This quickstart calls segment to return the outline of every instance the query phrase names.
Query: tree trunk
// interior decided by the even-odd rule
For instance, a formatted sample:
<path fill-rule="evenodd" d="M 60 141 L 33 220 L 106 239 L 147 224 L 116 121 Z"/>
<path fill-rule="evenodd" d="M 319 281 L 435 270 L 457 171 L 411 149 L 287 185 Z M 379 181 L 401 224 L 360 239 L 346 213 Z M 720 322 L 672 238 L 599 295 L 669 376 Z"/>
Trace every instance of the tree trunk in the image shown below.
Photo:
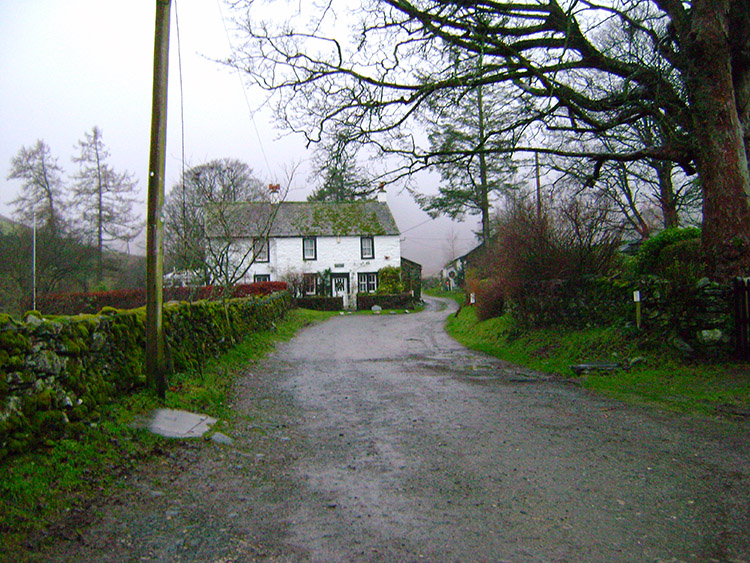
<path fill-rule="evenodd" d="M 491 232 L 490 222 L 489 195 L 488 176 L 485 149 L 485 131 L 484 106 L 482 86 L 478 86 L 478 107 L 479 129 L 479 150 L 480 172 L 480 199 L 482 230 L 482 244 L 489 244 Z"/>
<path fill-rule="evenodd" d="M 679 222 L 677 203 L 675 199 L 673 180 L 672 181 L 673 163 L 666 161 L 656 161 L 652 164 L 656 172 L 659 184 L 659 201 L 663 218 L 663 225 L 665 229 L 678 226 Z"/>
<path fill-rule="evenodd" d="M 686 84 L 692 108 L 696 156 L 703 189 L 703 246 L 708 262 L 710 276 L 720 281 L 739 275 L 750 275 L 750 175 L 748 171 L 748 156 L 736 101 L 732 73 L 732 55 L 729 40 L 731 0 L 694 0 L 692 6 L 691 29 L 683 41 L 687 61 Z"/>

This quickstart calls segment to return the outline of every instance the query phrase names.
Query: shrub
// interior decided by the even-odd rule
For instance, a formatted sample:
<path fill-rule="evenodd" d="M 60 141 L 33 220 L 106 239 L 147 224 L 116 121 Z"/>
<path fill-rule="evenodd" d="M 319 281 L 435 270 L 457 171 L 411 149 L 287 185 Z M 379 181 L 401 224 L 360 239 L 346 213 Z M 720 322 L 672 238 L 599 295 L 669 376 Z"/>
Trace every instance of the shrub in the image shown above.
<path fill-rule="evenodd" d="M 369 310 L 375 305 L 379 306 L 383 309 L 409 309 L 414 307 L 414 300 L 410 292 L 405 293 L 383 294 L 357 293 L 357 310 Z"/>
<path fill-rule="evenodd" d="M 476 300 L 476 308 L 477 318 L 482 321 L 501 316 L 504 312 L 505 307 L 504 288 L 502 282 L 498 280 L 484 280 L 476 286 L 475 294 Z"/>
<path fill-rule="evenodd" d="M 399 267 L 386 266 L 378 271 L 378 286 L 377 293 L 382 294 L 396 294 L 404 291 L 404 287 L 401 281 L 401 272 Z"/>
<path fill-rule="evenodd" d="M 144 288 L 138 289 L 82 293 L 64 293 L 40 295 L 37 300 L 37 309 L 45 314 L 58 315 L 93 314 L 98 312 L 107 307 L 123 310 L 129 310 L 144 306 L 146 302 L 146 292 Z M 221 286 L 201 286 L 199 287 L 164 287 L 163 292 L 163 298 L 165 302 L 174 301 L 184 301 L 211 300 L 223 298 L 226 289 Z M 248 284 L 239 284 L 231 288 L 229 297 L 236 298 L 269 295 L 273 293 L 286 290 L 288 285 L 284 282 L 259 282 Z"/>
<path fill-rule="evenodd" d="M 685 228 L 668 228 L 645 241 L 640 247 L 635 260 L 635 275 L 655 275 L 664 277 L 670 269 L 674 272 L 682 266 L 688 265 L 692 268 L 702 263 L 699 246 L 701 234 L 701 230 L 695 227 Z"/>
<path fill-rule="evenodd" d="M 304 296 L 295 298 L 295 305 L 300 308 L 321 311 L 339 311 L 343 310 L 343 297 Z"/>

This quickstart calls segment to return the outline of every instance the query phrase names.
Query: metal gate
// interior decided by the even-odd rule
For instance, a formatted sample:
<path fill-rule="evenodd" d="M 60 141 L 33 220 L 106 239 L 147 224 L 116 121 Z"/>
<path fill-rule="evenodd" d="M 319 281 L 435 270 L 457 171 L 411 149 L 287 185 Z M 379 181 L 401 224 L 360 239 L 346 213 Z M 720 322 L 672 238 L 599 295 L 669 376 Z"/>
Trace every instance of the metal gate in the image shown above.
<path fill-rule="evenodd" d="M 737 347 L 737 354 L 741 359 L 750 361 L 750 278 L 736 278 L 734 284 L 735 310 L 735 340 Z"/>

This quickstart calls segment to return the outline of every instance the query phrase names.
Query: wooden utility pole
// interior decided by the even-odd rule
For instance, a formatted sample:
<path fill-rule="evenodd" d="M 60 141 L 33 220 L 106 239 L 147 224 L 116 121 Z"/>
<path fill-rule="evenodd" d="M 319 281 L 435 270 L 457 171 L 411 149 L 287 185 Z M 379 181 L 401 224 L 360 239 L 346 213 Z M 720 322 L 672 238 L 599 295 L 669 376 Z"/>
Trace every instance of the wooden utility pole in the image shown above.
<path fill-rule="evenodd" d="M 168 59 L 169 33 L 171 0 L 156 0 L 156 15 L 153 76 L 152 113 L 148 187 L 147 232 L 147 294 L 146 351 L 146 370 L 149 381 L 156 389 L 159 396 L 164 399 L 166 391 L 166 367 L 162 319 L 163 294 L 162 290 L 163 276 L 163 229 L 162 208 L 164 197 L 165 156 L 166 140 Z"/>
<path fill-rule="evenodd" d="M 541 191 L 540 171 L 539 162 L 539 153 L 535 151 L 535 165 L 536 187 L 536 204 L 537 220 L 541 223 L 542 212 Z"/>

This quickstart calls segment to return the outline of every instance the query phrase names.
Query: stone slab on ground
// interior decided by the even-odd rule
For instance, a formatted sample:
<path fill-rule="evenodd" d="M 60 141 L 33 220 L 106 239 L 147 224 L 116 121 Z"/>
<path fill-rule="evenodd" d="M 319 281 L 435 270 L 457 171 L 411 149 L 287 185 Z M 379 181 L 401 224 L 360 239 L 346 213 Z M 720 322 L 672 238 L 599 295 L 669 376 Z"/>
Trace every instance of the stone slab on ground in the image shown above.
<path fill-rule="evenodd" d="M 151 420 L 148 424 L 148 429 L 152 432 L 165 437 L 174 438 L 201 438 L 217 421 L 216 419 L 207 415 L 192 413 L 187 411 L 168 409 L 157 409 L 152 414 Z"/>

